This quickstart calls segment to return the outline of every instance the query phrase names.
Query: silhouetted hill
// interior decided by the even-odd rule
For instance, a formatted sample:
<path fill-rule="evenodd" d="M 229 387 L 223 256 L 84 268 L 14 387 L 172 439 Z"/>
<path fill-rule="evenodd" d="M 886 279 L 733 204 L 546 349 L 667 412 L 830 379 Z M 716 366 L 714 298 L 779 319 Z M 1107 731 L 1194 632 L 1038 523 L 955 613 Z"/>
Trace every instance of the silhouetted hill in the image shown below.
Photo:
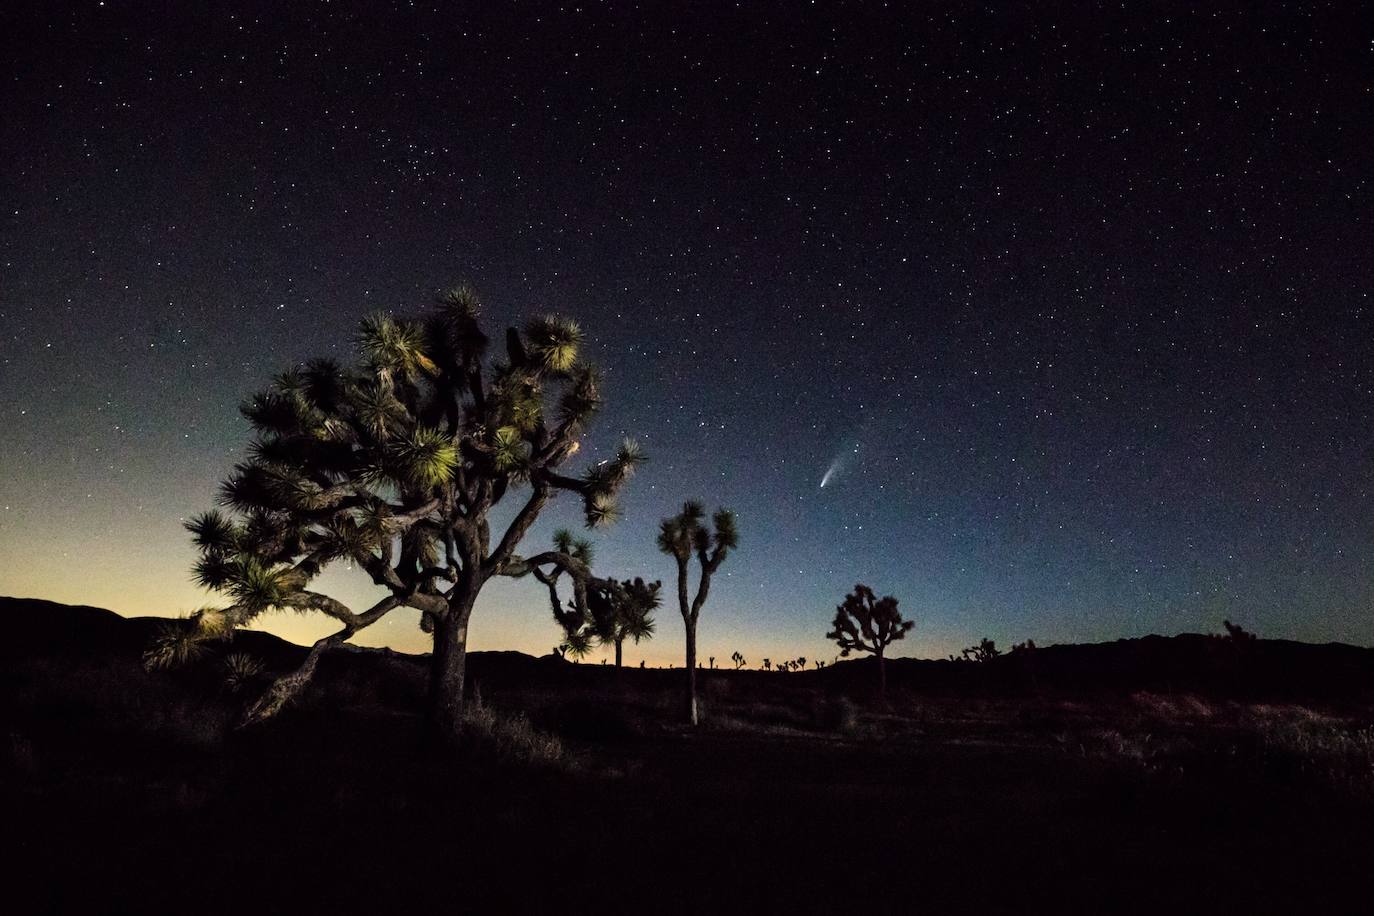
<path fill-rule="evenodd" d="M 975 693 L 1181 691 L 1249 699 L 1361 701 L 1374 695 L 1374 650 L 1340 643 L 1312 644 L 1286 640 L 1237 641 L 1217 636 L 1184 633 L 1173 637 L 1151 636 L 1090 644 L 1049 645 L 1023 654 L 1006 654 L 986 663 L 898 658 L 887 660 L 890 689 Z M 0 645 L 0 658 L 77 657 L 135 666 L 165 617 L 124 618 L 108 610 L 33 599 L 0 598 L 0 619 L 8 636 Z M 553 656 L 535 657 L 515 651 L 472 652 L 469 657 L 469 679 L 480 687 L 557 689 L 562 686 L 602 684 L 613 678 L 655 690 L 673 684 L 681 669 L 616 669 L 598 664 L 575 664 Z M 327 656 L 319 674 L 322 685 L 370 686 L 392 696 L 421 691 L 427 656 L 351 646 Z M 870 691 L 877 678 L 875 659 L 842 660 L 823 669 L 788 673 L 719 669 L 710 673 L 711 681 L 819 687 L 834 691 Z M 233 638 L 232 651 L 250 653 L 276 671 L 299 664 L 307 649 L 266 633 L 242 630 Z"/>

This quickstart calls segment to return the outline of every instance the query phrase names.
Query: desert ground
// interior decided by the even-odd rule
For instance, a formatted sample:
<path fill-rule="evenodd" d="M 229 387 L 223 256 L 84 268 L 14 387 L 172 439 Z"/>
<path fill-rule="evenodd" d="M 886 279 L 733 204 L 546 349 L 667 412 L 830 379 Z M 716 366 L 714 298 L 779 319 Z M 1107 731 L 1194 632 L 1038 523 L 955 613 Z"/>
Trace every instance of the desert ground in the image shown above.
<path fill-rule="evenodd" d="M 266 725 L 236 729 L 245 701 L 305 651 L 263 633 L 239 633 L 223 653 L 251 653 L 264 670 L 232 679 L 213 653 L 178 672 L 145 672 L 139 661 L 158 621 L 32 600 L 1 599 L 0 612 L 12 635 L 2 652 L 4 853 L 23 912 L 396 912 L 419 906 L 434 912 L 821 912 L 1305 912 L 1368 911 L 1366 880 L 1374 860 L 1374 649 L 1188 636 L 1040 649 L 986 663 L 892 661 L 886 698 L 876 696 L 873 664 L 857 661 L 804 672 L 704 671 L 704 723 L 694 730 L 679 724 L 681 671 L 595 666 L 513 653 L 475 653 L 471 659 L 469 733 L 460 753 L 438 754 L 420 737 L 425 659 L 383 651 L 344 651 L 327 657 L 309 694 Z"/>

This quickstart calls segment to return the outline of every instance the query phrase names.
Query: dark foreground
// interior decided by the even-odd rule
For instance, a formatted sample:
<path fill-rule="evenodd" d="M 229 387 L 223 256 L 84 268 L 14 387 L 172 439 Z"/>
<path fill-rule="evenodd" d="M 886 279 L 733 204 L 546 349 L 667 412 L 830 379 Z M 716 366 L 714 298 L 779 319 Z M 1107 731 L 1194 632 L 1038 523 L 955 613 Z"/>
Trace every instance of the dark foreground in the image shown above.
<path fill-rule="evenodd" d="M 231 728 L 236 709 L 260 682 L 231 690 L 214 656 L 174 675 L 144 673 L 137 662 L 154 624 L 88 609 L 4 599 L 0 607 L 10 637 L 1 656 L 4 854 L 15 912 L 344 912 L 440 907 L 444 912 L 695 911 L 1242 912 L 1368 911 L 1366 882 L 1374 857 L 1374 748 L 1365 657 L 1340 648 L 1301 685 L 1278 689 L 1250 660 L 1198 643 L 1216 662 L 1173 662 L 1168 684 L 1112 682 L 1129 662 L 899 669 L 886 705 L 866 692 L 870 671 L 858 665 L 803 673 L 707 672 L 707 724 L 693 734 L 673 724 L 675 672 L 604 669 L 507 654 L 477 655 L 471 667 L 482 706 L 458 760 L 427 753 L 416 736 L 422 669 L 415 659 L 383 653 L 340 653 L 322 666 L 319 689 L 276 721 L 245 733 Z M 231 651 L 252 653 L 272 671 L 288 667 L 301 650 L 261 634 L 241 634 Z"/>

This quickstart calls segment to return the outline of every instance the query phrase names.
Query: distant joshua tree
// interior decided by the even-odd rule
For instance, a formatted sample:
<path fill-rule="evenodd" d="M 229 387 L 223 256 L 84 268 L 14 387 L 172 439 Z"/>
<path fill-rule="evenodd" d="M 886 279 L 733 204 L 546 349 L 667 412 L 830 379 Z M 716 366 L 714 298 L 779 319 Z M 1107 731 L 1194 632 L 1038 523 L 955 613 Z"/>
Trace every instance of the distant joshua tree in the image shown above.
<path fill-rule="evenodd" d="M 962 649 L 962 655 L 965 660 L 976 662 L 989 662 L 1002 654 L 997 648 L 994 641 L 984 637 L 977 645 Z"/>
<path fill-rule="evenodd" d="M 807 661 L 806 657 L 802 656 L 804 657 L 799 657 L 796 661 L 796 668 L 800 670 L 805 668 Z"/>
<path fill-rule="evenodd" d="M 1223 624 L 1227 634 L 1226 638 L 1237 644 L 1247 644 L 1256 641 L 1257 637 L 1253 632 L 1247 631 L 1241 626 L 1224 619 Z"/>
<path fill-rule="evenodd" d="M 734 664 L 736 670 L 740 670 L 747 662 L 744 656 L 740 652 L 736 651 L 732 654 L 731 659 Z"/>
<path fill-rule="evenodd" d="M 1019 656 L 1034 652 L 1036 649 L 1036 645 L 1033 639 L 1028 639 L 1024 642 L 1015 644 L 1014 643 L 1009 653 L 1014 656 Z"/>
<path fill-rule="evenodd" d="M 772 664 L 770 658 L 763 658 L 761 666 L 763 671 L 770 671 L 772 668 Z"/>
<path fill-rule="evenodd" d="M 904 638 L 906 633 L 913 628 L 915 622 L 903 620 L 897 608 L 898 602 L 893 596 L 887 596 L 879 600 L 870 588 L 862 584 L 857 584 L 853 593 L 846 596 L 844 602 L 837 607 L 831 630 L 826 637 L 838 642 L 841 657 L 847 657 L 851 651 L 869 652 L 877 657 L 879 671 L 880 695 L 885 695 L 886 681 L 884 652 L 891 643 Z"/>
<path fill-rule="evenodd" d="M 286 609 L 330 617 L 338 629 L 315 642 L 298 669 L 278 679 L 248 711 L 246 722 L 274 715 L 310 681 L 322 655 L 402 606 L 416 609 L 422 630 L 431 635 L 428 723 L 440 739 L 456 738 L 461 726 L 469 621 L 480 592 L 491 579 L 556 568 L 574 579 L 574 601 L 583 606 L 591 574 L 584 563 L 559 550 L 523 557 L 515 551 L 550 499 L 563 490 L 579 495 L 588 526 L 608 524 L 618 517 L 617 494 L 643 456 L 628 439 L 615 456 L 571 477 L 561 466 L 579 451 L 584 430 L 602 403 L 600 373 L 581 358 L 583 333 L 574 321 L 549 315 L 505 332 L 501 356 L 488 354 L 489 339 L 480 327 L 478 297 L 465 285 L 443 296 L 433 312 L 411 321 L 380 314 L 365 319 L 358 337 L 360 360 L 350 367 L 322 358 L 288 370 L 240 408 L 255 432 L 246 457 L 222 484 L 219 502 L 233 513 L 207 512 L 186 523 L 201 554 L 194 570 L 199 583 L 228 597 L 227 607 L 202 609 L 174 638 L 183 641 L 220 640 L 267 612 Z M 311 587 L 326 567 L 341 561 L 360 570 L 380 590 L 380 601 L 358 611 Z M 148 651 L 150 667 L 187 654 L 162 640 Z"/>
<path fill-rule="evenodd" d="M 715 668 L 715 657 L 710 655 L 709 660 L 709 668 L 714 671 Z"/>
<path fill-rule="evenodd" d="M 718 509 L 712 516 L 713 532 L 702 524 L 704 510 L 701 503 L 689 500 L 678 515 L 662 520 L 657 542 L 660 550 L 674 558 L 677 566 L 677 588 L 680 610 L 686 630 L 687 718 L 693 727 L 699 723 L 696 684 L 696 627 L 700 611 L 707 598 L 712 577 L 731 551 L 737 547 L 738 536 L 734 514 L 726 509 Z M 695 597 L 689 601 L 689 566 L 694 555 L 699 563 L 699 580 Z"/>
<path fill-rule="evenodd" d="M 814 667 L 818 670 L 824 668 L 826 663 L 822 660 L 818 659 L 814 661 Z"/>

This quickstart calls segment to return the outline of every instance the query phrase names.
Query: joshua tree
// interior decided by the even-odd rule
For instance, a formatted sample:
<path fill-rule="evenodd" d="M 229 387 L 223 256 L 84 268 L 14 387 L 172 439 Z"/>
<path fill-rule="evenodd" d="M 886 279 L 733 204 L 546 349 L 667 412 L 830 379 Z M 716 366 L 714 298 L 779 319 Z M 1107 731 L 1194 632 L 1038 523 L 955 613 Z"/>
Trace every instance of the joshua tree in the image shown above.
<path fill-rule="evenodd" d="M 825 662 L 818 659 L 814 661 L 814 665 L 817 670 L 821 669 L 825 666 Z"/>
<path fill-rule="evenodd" d="M 997 648 L 993 640 L 983 637 L 978 644 L 962 650 L 962 657 L 966 660 L 977 662 L 989 662 L 1002 654 Z"/>
<path fill-rule="evenodd" d="M 764 658 L 762 661 L 761 669 L 769 672 L 772 668 L 771 660 L 768 658 Z"/>
<path fill-rule="evenodd" d="M 687 717 L 692 726 L 698 724 L 696 685 L 696 627 L 700 611 L 707 598 L 712 577 L 730 551 L 737 547 L 738 537 L 734 514 L 725 508 L 719 509 L 712 516 L 714 533 L 702 524 L 704 513 L 701 503 L 689 500 L 678 515 L 662 520 L 658 537 L 658 548 L 675 559 L 677 567 L 677 587 L 680 610 L 686 629 Z M 700 566 L 697 592 L 689 604 L 689 564 L 694 554 Z"/>
<path fill-rule="evenodd" d="M 826 638 L 835 640 L 840 648 L 840 655 L 845 658 L 853 651 L 869 652 L 877 657 L 879 671 L 880 695 L 885 694 L 886 683 L 884 654 L 888 645 L 903 638 L 914 625 L 914 621 L 904 621 L 897 608 L 898 602 L 892 595 L 877 600 L 873 591 L 863 584 L 857 584 L 853 593 L 846 596 L 844 602 L 837 607 L 831 630 Z"/>
<path fill-rule="evenodd" d="M 379 315 L 364 320 L 359 337 L 361 363 L 349 368 L 324 358 L 284 373 L 241 408 L 256 432 L 247 458 L 223 483 L 219 501 L 234 514 L 209 511 L 186 524 L 202 554 L 194 570 L 199 583 L 228 596 L 229 607 L 199 611 L 174 639 L 195 643 L 222 636 L 275 608 L 321 613 L 338 621 L 340 629 L 316 642 L 299 669 L 279 679 L 247 712 L 249 723 L 272 715 L 309 681 L 322 654 L 402 605 L 419 609 L 421 629 L 433 636 L 427 715 L 434 731 L 446 738 L 456 735 L 461 722 L 468 625 L 477 596 L 490 578 L 557 569 L 574 579 L 574 604 L 583 609 L 593 580 L 585 562 L 559 548 L 523 559 L 515 549 L 550 499 L 563 490 L 581 497 L 587 526 L 607 525 L 617 517 L 616 495 L 643 456 L 628 439 L 615 457 L 592 466 L 581 477 L 565 476 L 559 469 L 579 448 L 583 430 L 602 402 L 599 372 L 579 359 L 583 333 L 573 321 L 548 315 L 506 332 L 504 360 L 489 360 L 475 294 L 466 285 L 444 295 L 434 310 L 418 321 Z M 385 596 L 361 613 L 309 586 L 324 568 L 340 559 L 362 570 Z M 492 530 L 492 509 L 524 490 L 504 529 Z"/>
<path fill-rule="evenodd" d="M 1245 644 L 1255 642 L 1256 636 L 1253 632 L 1247 631 L 1240 625 L 1233 623 L 1229 619 L 1222 622 L 1227 634 L 1226 638 L 1237 644 Z"/>
<path fill-rule="evenodd" d="M 731 659 L 735 666 L 735 670 L 738 670 L 747 663 L 745 657 L 740 652 L 736 651 L 732 654 Z"/>
<path fill-rule="evenodd" d="M 806 657 L 802 656 L 804 657 L 799 657 L 796 661 L 796 668 L 800 670 L 805 668 L 807 661 Z"/>
<path fill-rule="evenodd" d="M 709 668 L 714 671 L 715 668 L 715 656 L 710 656 L 709 659 Z"/>
<path fill-rule="evenodd" d="M 613 621 L 611 636 L 615 649 L 615 667 L 622 667 L 622 649 L 625 639 L 632 639 L 636 645 L 642 640 L 652 638 L 655 628 L 655 622 L 650 614 L 661 605 L 661 582 L 646 583 L 638 577 L 632 581 L 628 580 L 616 583 L 612 587 L 613 600 L 612 605 Z"/>
<path fill-rule="evenodd" d="M 595 645 L 615 645 L 615 667 L 622 668 L 624 640 L 631 639 L 636 643 L 652 637 L 656 625 L 651 614 L 661 603 L 661 582 L 646 583 L 640 578 L 625 580 L 587 578 L 585 600 L 579 603 L 576 599 L 564 605 L 557 589 L 563 570 L 555 566 L 548 572 L 533 569 L 533 575 L 548 588 L 555 620 L 564 628 L 566 642 L 579 657 L 586 656 Z M 592 547 L 586 539 L 574 538 L 568 530 L 561 529 L 554 534 L 554 550 L 573 557 L 590 569 L 592 561 Z"/>

